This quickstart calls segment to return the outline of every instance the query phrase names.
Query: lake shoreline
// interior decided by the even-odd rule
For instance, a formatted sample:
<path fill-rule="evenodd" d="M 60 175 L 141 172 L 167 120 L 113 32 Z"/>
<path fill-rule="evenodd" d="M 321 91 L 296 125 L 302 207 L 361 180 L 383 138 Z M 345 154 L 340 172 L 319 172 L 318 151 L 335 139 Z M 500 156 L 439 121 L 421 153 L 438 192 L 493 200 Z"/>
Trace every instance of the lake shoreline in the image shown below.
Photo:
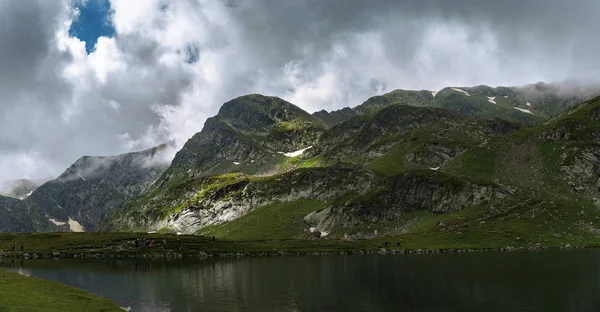
<path fill-rule="evenodd" d="M 131 311 L 218 311 L 324 311 L 328 310 L 343 311 L 379 311 L 420 310 L 443 311 L 482 310 L 517 311 L 525 308 L 537 311 L 598 311 L 597 294 L 600 288 L 596 278 L 600 270 L 600 249 L 586 249 L 504 252 L 443 253 L 429 254 L 265 257 L 261 258 L 103 259 L 28 260 L 0 261 L 0 266 L 12 271 L 62 283 L 108 298 L 120 306 L 131 307 Z"/>
<path fill-rule="evenodd" d="M 28 233 L 24 234 L 0 234 L 0 259 L 123 259 L 128 258 L 132 259 L 227 258 L 297 256 L 340 255 L 372 255 L 457 253 L 559 250 L 594 248 L 599 247 L 595 245 L 563 246 L 544 246 L 540 244 L 529 244 L 525 246 L 488 247 L 476 248 L 445 247 L 435 248 L 403 247 L 401 242 L 404 237 L 384 237 L 379 239 L 347 240 L 338 239 L 304 240 L 233 241 L 222 241 L 200 236 L 180 236 L 165 234 L 126 233 Z M 4 251 L 2 248 L 10 243 L 24 242 L 26 248 L 24 252 L 16 251 Z M 154 243 L 153 247 L 149 247 L 149 242 Z"/>

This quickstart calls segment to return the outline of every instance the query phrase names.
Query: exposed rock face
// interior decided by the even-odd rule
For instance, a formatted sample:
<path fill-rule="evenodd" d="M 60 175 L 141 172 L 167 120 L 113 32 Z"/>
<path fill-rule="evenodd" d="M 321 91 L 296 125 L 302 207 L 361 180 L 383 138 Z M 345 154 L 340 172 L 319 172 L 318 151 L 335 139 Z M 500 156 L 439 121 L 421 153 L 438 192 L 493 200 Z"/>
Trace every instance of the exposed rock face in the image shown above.
<path fill-rule="evenodd" d="M 187 198 L 193 198 L 199 194 L 203 195 L 195 202 L 190 202 L 186 208 L 164 219 L 141 219 L 148 224 L 139 224 L 140 217 L 134 214 L 128 219 L 127 228 L 143 227 L 158 230 L 162 228 L 169 228 L 181 233 L 193 233 L 205 226 L 230 221 L 251 211 L 255 208 L 277 202 L 289 202 L 301 199 L 316 199 L 322 201 L 332 200 L 348 192 L 354 191 L 361 195 L 371 189 L 375 184 L 380 183 L 379 178 L 370 173 L 340 164 L 333 167 L 296 170 L 279 176 L 261 179 L 251 179 L 245 177 L 217 189 L 212 189 L 205 187 L 183 196 Z M 140 209 L 148 208 L 152 209 L 154 204 L 150 202 Z"/>
<path fill-rule="evenodd" d="M 596 121 L 600 121 L 600 107 L 594 109 L 589 112 L 589 118 L 592 120 Z"/>
<path fill-rule="evenodd" d="M 314 154 L 322 150 L 327 150 L 325 154 L 333 154 L 344 155 L 361 153 L 375 145 L 383 138 L 392 139 L 396 139 L 407 131 L 431 126 L 435 124 L 439 124 L 444 128 L 455 126 L 468 121 L 467 117 L 458 115 L 446 110 L 427 108 L 417 108 L 413 107 L 396 105 L 388 107 L 380 111 L 371 118 L 355 118 L 349 121 L 336 126 L 330 129 L 322 135 L 317 144 L 317 148 L 310 153 Z"/>
<path fill-rule="evenodd" d="M 18 199 L 8 197 L 0 196 L 0 232 L 21 232 L 52 231 L 60 230 L 61 228 L 53 225 L 48 220 L 35 205 Z"/>
<path fill-rule="evenodd" d="M 489 129 L 491 132 L 499 134 L 505 134 L 516 131 L 522 128 L 522 125 L 518 123 L 512 122 L 495 117 L 496 118 L 486 119 L 481 122 L 484 128 Z"/>
<path fill-rule="evenodd" d="M 385 187 L 371 192 L 365 196 L 359 196 L 352 200 L 334 204 L 319 215 L 307 216 L 306 220 L 320 231 L 328 231 L 335 227 L 349 228 L 367 223 L 372 224 L 392 220 L 408 212 L 420 210 L 426 210 L 435 213 L 443 213 L 459 211 L 466 208 L 482 204 L 490 205 L 494 202 L 505 198 L 511 195 L 509 191 L 492 184 L 485 185 L 473 183 L 469 181 L 455 178 L 436 172 L 415 172 L 399 175 L 389 180 Z"/>
<path fill-rule="evenodd" d="M 574 139 L 573 135 L 578 132 L 586 129 L 586 124 L 576 120 L 565 119 L 561 121 L 554 127 L 549 128 L 542 131 L 538 136 L 541 140 L 562 141 L 568 141 Z"/>
<path fill-rule="evenodd" d="M 405 147 L 406 160 L 415 164 L 428 167 L 438 167 L 463 151 L 474 142 L 478 142 L 519 129 L 520 125 L 497 119 L 487 120 L 474 120 L 447 110 L 436 108 L 395 105 L 382 109 L 370 118 L 357 117 L 328 129 L 319 139 L 314 149 L 308 153 L 312 156 L 322 154 L 326 160 L 335 161 L 351 158 L 354 162 L 365 163 L 380 157 L 400 145 Z"/>
<path fill-rule="evenodd" d="M 569 185 L 577 192 L 592 196 L 596 201 L 600 200 L 600 144 L 595 145 L 590 145 L 579 147 L 572 147 L 564 154 L 565 158 L 561 171 L 566 177 Z"/>
<path fill-rule="evenodd" d="M 430 168 L 438 168 L 449 160 L 455 157 L 466 149 L 466 147 L 448 144 L 442 144 L 437 142 L 425 144 L 420 150 L 410 153 L 406 155 L 406 160 L 409 162 L 421 165 Z"/>
<path fill-rule="evenodd" d="M 109 214 L 127 201 L 143 193 L 166 169 L 167 164 L 155 161 L 166 146 L 163 146 L 140 152 L 108 157 L 83 157 L 77 161 L 59 177 L 44 184 L 34 191 L 26 201 L 38 206 L 43 214 L 59 223 L 67 222 L 71 219 L 81 224 L 86 231 L 93 231 L 100 222 Z"/>
<path fill-rule="evenodd" d="M 267 165 L 266 159 L 275 156 L 280 152 L 288 152 L 298 150 L 314 144 L 324 130 L 320 122 L 306 112 L 292 104 L 278 98 L 259 95 L 250 95 L 240 97 L 225 103 L 217 115 L 207 120 L 202 131 L 193 136 L 176 155 L 171 166 L 160 181 L 160 186 L 179 177 L 215 174 L 236 171 L 244 172 L 245 164 L 252 161 L 253 173 L 270 170 L 269 166 L 261 168 L 260 164 Z M 233 163 L 239 163 L 242 167 L 234 167 Z"/>

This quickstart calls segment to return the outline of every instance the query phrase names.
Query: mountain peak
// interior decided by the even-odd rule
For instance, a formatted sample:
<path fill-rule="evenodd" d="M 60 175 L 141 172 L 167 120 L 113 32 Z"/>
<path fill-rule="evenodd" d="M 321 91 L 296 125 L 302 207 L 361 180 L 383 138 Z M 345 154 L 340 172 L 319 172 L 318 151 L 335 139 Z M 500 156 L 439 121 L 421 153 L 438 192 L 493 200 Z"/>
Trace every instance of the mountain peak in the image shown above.
<path fill-rule="evenodd" d="M 317 120 L 307 112 L 293 104 L 277 97 L 265 96 L 258 94 L 251 94 L 236 98 L 224 103 L 212 122 L 217 121 L 223 122 L 233 129 L 245 134 L 254 133 L 261 133 L 266 131 L 283 123 L 311 123 L 318 124 Z"/>
<path fill-rule="evenodd" d="M 280 98 L 272 96 L 266 96 L 259 94 L 250 94 L 235 98 L 223 104 L 217 116 L 223 116 L 232 117 L 241 116 L 250 110 L 258 111 L 269 114 L 275 114 L 280 113 L 283 111 L 289 110 L 295 113 L 302 114 L 309 114 L 300 108 Z"/>

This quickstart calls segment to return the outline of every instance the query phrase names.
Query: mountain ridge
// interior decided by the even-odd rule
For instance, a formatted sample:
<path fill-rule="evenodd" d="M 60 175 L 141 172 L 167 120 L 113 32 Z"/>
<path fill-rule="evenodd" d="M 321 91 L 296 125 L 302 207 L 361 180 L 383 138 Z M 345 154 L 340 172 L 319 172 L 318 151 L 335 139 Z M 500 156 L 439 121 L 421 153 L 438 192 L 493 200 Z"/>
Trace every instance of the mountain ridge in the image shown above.
<path fill-rule="evenodd" d="M 528 133 L 530 130 L 517 123 L 497 119 L 487 119 L 442 108 L 420 107 L 392 104 L 376 110 L 375 114 L 356 116 L 322 131 L 319 139 L 312 143 L 311 148 L 294 157 L 290 157 L 282 163 L 279 170 L 269 177 L 262 178 L 237 170 L 206 174 L 208 180 L 184 180 L 153 194 L 134 203 L 125 209 L 127 215 L 121 229 L 135 230 L 172 231 L 185 233 L 216 234 L 225 237 L 230 230 L 239 233 L 239 229 L 227 229 L 231 221 L 254 213 L 271 204 L 286 203 L 292 205 L 300 200 L 316 200 L 314 212 L 305 216 L 312 221 L 286 220 L 284 216 L 282 221 L 313 228 L 320 232 L 339 237 L 342 229 L 350 230 L 364 225 L 391 222 L 408 214 L 429 209 L 433 214 L 440 213 L 450 215 L 485 205 L 497 206 L 502 210 L 519 202 L 523 193 L 510 185 L 468 174 L 462 177 L 444 169 L 446 163 L 452 165 L 457 157 L 515 133 Z M 334 195 L 322 197 L 312 185 L 330 185 L 323 170 L 351 166 L 354 171 L 334 171 L 339 185 L 351 185 L 361 173 L 366 175 L 358 188 L 367 191 L 336 191 L 335 187 L 329 186 Z M 385 214 L 392 217 L 358 219 L 354 217 L 373 210 L 377 203 L 388 206 L 390 210 Z M 391 185 L 417 185 L 401 199 L 391 195 L 399 192 Z M 364 144 L 388 147 L 375 153 L 366 150 L 358 152 L 358 159 L 351 154 Z M 426 200 L 428 192 L 440 189 L 439 202 Z M 271 181 L 288 181 L 294 187 L 275 187 Z M 419 208 L 402 208 L 410 201 L 417 203 L 430 203 Z M 289 178 L 301 173 L 310 177 L 305 180 Z M 345 141 L 350 142 L 350 149 L 341 148 Z M 333 157 L 326 156 L 332 151 L 341 156 Z M 296 233 L 290 237 L 301 237 L 306 233 Z M 363 161 L 359 160 L 365 155 L 372 155 Z M 177 194 L 173 199 L 164 194 Z M 454 90 L 446 90 L 453 93 L 464 93 Z M 112 222 L 120 223 L 117 217 Z"/>
<path fill-rule="evenodd" d="M 344 108 L 338 113 L 318 112 L 311 114 L 280 98 L 251 94 L 227 101 L 215 116 L 208 119 L 203 129 L 187 141 L 168 167 L 152 168 L 145 175 L 143 166 L 123 166 L 132 170 L 120 172 L 135 178 L 121 180 L 119 173 L 96 180 L 82 169 L 94 172 L 114 167 L 97 164 L 97 159 L 114 163 L 112 157 L 96 158 L 82 157 L 59 177 L 24 201 L 42 223 L 52 219 L 61 223 L 72 219 L 80 222 L 85 230 L 154 231 L 205 235 L 236 239 L 317 237 L 321 236 L 363 238 L 385 235 L 446 235 L 447 231 L 479 236 L 488 228 L 503 233 L 518 232 L 520 236 L 538 240 L 551 238 L 560 243 L 575 232 L 551 219 L 544 219 L 549 225 L 546 232 L 531 228 L 533 223 L 513 222 L 524 227 L 516 229 L 504 220 L 528 214 L 547 216 L 550 207 L 563 212 L 579 209 L 586 214 L 568 218 L 574 229 L 586 232 L 580 240 L 596 239 L 594 203 L 600 206 L 598 158 L 600 159 L 597 98 L 573 106 L 575 96 L 542 96 L 554 108 L 542 109 L 543 103 L 529 103 L 525 92 L 512 88 L 478 86 L 469 88 L 445 88 L 437 92 L 396 90 L 384 95 L 370 98 L 357 108 Z M 564 108 L 565 112 L 553 117 L 546 112 Z M 541 92 L 552 87 L 535 85 Z M 434 220 L 445 225 L 435 227 Z M 58 230 L 51 223 L 48 228 Z"/>

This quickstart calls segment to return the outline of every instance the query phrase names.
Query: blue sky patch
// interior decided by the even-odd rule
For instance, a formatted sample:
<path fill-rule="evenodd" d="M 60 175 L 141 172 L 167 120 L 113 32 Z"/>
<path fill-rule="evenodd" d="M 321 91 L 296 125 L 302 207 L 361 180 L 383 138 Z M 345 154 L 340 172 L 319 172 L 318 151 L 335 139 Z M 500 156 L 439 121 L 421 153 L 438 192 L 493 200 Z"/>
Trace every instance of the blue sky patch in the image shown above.
<path fill-rule="evenodd" d="M 110 19 L 111 7 L 109 0 L 88 0 L 84 2 L 79 0 L 74 6 L 80 11 L 79 17 L 72 24 L 69 30 L 70 36 L 76 37 L 82 41 L 85 41 L 86 50 L 88 54 L 94 51 L 97 40 L 100 36 L 111 37 L 115 34 L 115 30 Z"/>
<path fill-rule="evenodd" d="M 186 59 L 185 62 L 189 64 L 192 64 L 198 61 L 199 59 L 200 50 L 196 45 L 192 44 L 188 44 L 186 47 L 185 52 Z"/>

